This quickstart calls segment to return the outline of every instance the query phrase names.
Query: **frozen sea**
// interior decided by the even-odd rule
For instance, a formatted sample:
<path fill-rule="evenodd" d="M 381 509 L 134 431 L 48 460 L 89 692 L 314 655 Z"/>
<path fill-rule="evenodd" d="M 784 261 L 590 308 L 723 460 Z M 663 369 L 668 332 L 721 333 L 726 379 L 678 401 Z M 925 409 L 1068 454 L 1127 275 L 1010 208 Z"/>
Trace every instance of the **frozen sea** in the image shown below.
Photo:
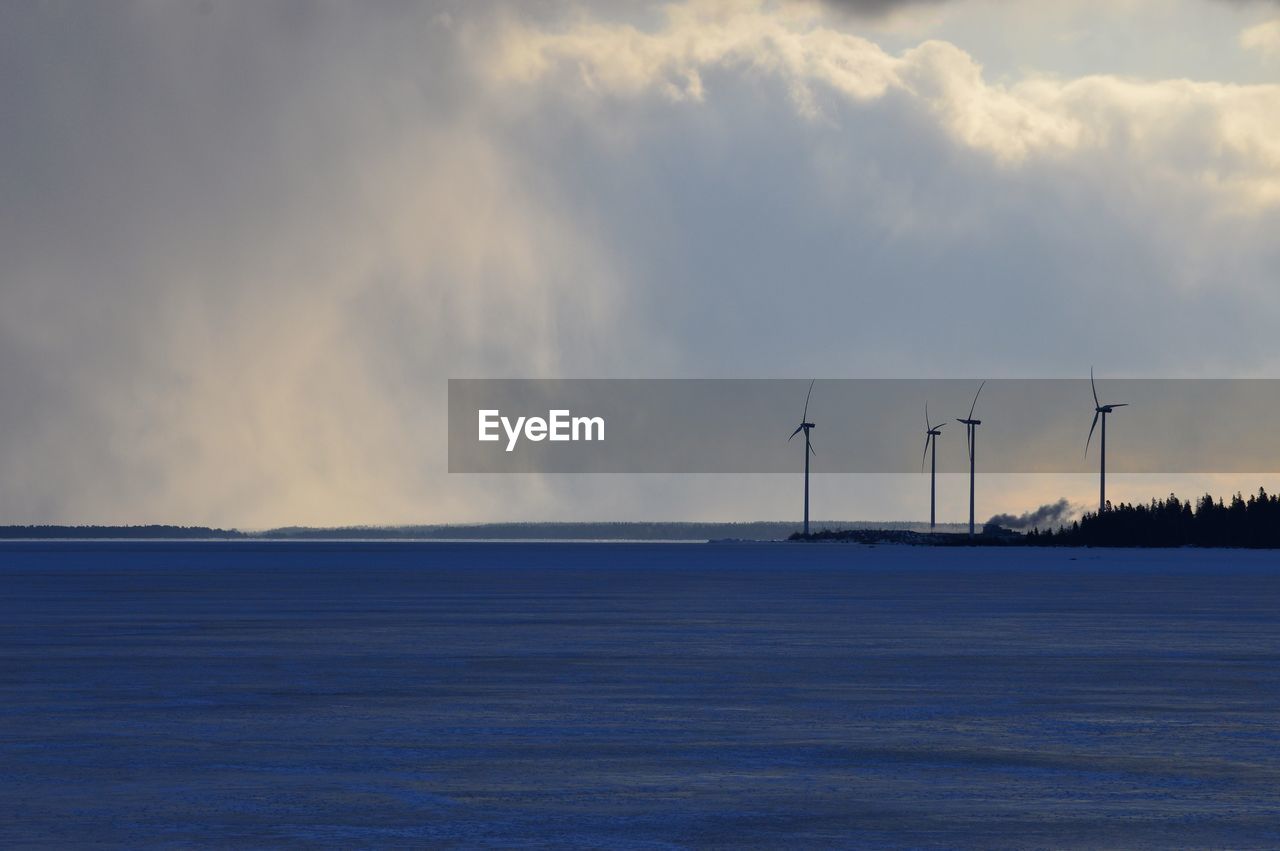
<path fill-rule="evenodd" d="M 44 542 L 0 544 L 0 846 L 234 847 L 785 848 L 965 847 L 1006 848 L 1280 847 L 1280 555 L 1265 552 L 952 549 L 826 545 Z"/>

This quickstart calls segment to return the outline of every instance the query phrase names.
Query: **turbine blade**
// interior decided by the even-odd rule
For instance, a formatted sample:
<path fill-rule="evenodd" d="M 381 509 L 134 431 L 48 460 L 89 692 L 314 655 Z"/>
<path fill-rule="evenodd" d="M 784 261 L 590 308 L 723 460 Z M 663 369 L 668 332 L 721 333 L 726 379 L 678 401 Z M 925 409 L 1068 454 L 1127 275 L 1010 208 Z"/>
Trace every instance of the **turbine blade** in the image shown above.
<path fill-rule="evenodd" d="M 1094 381 L 1093 367 L 1091 365 L 1090 374 L 1091 388 L 1095 402 L 1095 407 L 1100 407 L 1100 403 L 1096 391 L 1096 385 Z"/>
<path fill-rule="evenodd" d="M 976 403 L 981 392 L 981 391 L 985 385 L 985 381 L 986 380 L 982 381 L 974 398 L 968 418 L 971 419 L 973 418 L 973 414 L 976 407 Z"/>
<path fill-rule="evenodd" d="M 922 473 L 924 471 L 925 465 L 927 459 L 930 441 L 933 436 L 926 433 L 926 440 L 924 446 L 924 452 L 922 456 L 921 471 Z"/>
<path fill-rule="evenodd" d="M 968 424 L 967 429 L 968 433 L 967 438 L 968 450 L 968 454 L 971 461 L 973 460 L 974 454 L 975 427 Z"/>
<path fill-rule="evenodd" d="M 788 439 L 788 443 L 792 439 L 803 429 L 803 425 L 797 427 L 797 429 L 791 433 L 790 437 Z"/>
<path fill-rule="evenodd" d="M 933 426 L 933 429 L 940 429 L 946 425 L 948 423 L 942 422 L 935 426 Z"/>
<path fill-rule="evenodd" d="M 810 383 L 806 397 L 806 400 L 804 408 L 804 413 L 802 417 L 802 422 L 808 422 L 807 413 L 807 408 L 809 403 L 812 390 L 815 379 Z"/>
<path fill-rule="evenodd" d="M 806 444 L 808 451 L 816 457 L 816 450 L 813 446 L 812 443 L 807 441 Z"/>
<path fill-rule="evenodd" d="M 1098 420 L 1101 415 L 1101 411 L 1095 411 L 1095 413 L 1085 448 L 1085 454 L 1086 458 L 1092 435 L 1097 425 Z"/>
<path fill-rule="evenodd" d="M 1108 407 L 1114 408 L 1128 406 L 1130 403 L 1111 403 Z"/>
<path fill-rule="evenodd" d="M 928 413 L 928 406 L 926 400 L 925 404 L 926 426 L 926 432 L 931 430 L 930 421 L 931 423 Z"/>

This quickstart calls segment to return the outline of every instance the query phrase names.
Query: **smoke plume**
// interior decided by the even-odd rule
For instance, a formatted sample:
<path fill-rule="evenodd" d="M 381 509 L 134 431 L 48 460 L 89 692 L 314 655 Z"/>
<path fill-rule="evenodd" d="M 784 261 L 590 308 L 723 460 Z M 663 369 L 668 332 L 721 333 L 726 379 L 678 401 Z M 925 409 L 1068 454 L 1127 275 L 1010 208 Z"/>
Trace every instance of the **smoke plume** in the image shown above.
<path fill-rule="evenodd" d="M 1034 528 L 1052 528 L 1063 524 L 1072 518 L 1077 512 L 1066 498 L 1061 498 L 1057 502 L 1043 505 L 1032 511 L 1020 515 L 1004 514 L 995 514 L 986 525 L 996 525 L 1015 530 L 1028 530 Z"/>

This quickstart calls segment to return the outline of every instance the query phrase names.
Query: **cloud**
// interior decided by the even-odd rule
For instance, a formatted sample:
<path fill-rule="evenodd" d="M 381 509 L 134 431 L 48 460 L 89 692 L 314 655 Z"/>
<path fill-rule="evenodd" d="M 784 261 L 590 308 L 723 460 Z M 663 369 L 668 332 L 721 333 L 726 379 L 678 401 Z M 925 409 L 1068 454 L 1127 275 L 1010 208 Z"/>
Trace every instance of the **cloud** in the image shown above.
<path fill-rule="evenodd" d="M 4 8 L 0 28 L 13 36 L 3 62 L 26 73 L 6 73 L 0 104 L 10 130 L 0 141 L 6 270 L 0 292 L 0 381 L 11 401 L 0 414 L 0 515 L 11 521 L 167 521 L 249 525 L 410 520 L 478 508 L 502 493 L 445 479 L 443 434 L 445 380 L 450 374 L 557 374 L 577 362 L 607 363 L 627 343 L 616 327 L 619 293 L 606 260 L 455 97 L 467 86 L 453 33 L 434 15 L 389 7 L 358 14 L 344 7 L 291 5 L 208 7 L 131 2 L 107 9 L 52 4 Z M 503 499 L 540 493 L 538 483 L 516 483 Z"/>
<path fill-rule="evenodd" d="M 662 25 L 645 31 L 629 25 L 590 23 L 557 30 L 525 26 L 512 28 L 497 52 L 492 71 L 498 78 L 531 82 L 551 77 L 601 95 L 637 96 L 651 90 L 677 101 L 703 101 L 707 96 L 705 75 L 725 70 L 784 81 L 797 112 L 811 120 L 821 120 L 820 93 L 829 91 L 856 104 L 898 95 L 921 105 L 956 142 L 990 156 L 1004 166 L 1017 166 L 1030 158 L 1055 159 L 1101 150 L 1163 172 L 1167 179 L 1194 181 L 1214 192 L 1225 207 L 1257 208 L 1280 204 L 1280 86 L 1170 80 L 1148 81 L 1099 75 L 1068 79 L 1031 75 L 1010 83 L 986 81 L 980 63 L 954 44 L 932 39 L 895 56 L 868 40 L 837 28 L 816 12 L 788 7 L 781 11 L 757 2 L 723 3 L 692 2 L 666 7 Z"/>
<path fill-rule="evenodd" d="M 576 187 L 577 219 L 593 221 L 635 289 L 638 306 L 677 370 L 700 376 L 975 376 L 1080 376 L 1080 351 L 1133 375 L 1271 375 L 1278 365 L 1266 344 L 1265 321 L 1278 315 L 1270 268 L 1280 259 L 1272 234 L 1280 208 L 1265 201 L 1278 171 L 1265 163 L 1271 140 L 1254 125 L 1270 126 L 1275 89 L 1183 81 L 1146 81 L 1104 76 L 987 82 L 976 60 L 952 44 L 932 40 L 896 55 L 814 13 L 739 3 L 734 9 L 686 3 L 643 26 L 593 20 L 561 24 L 521 21 L 474 53 L 478 70 L 510 108 L 506 116 L 549 181 Z M 1193 343 L 1204 338 L 1230 341 L 1211 349 Z"/>
<path fill-rule="evenodd" d="M 1247 50 L 1252 50 L 1271 58 L 1280 57 L 1280 19 L 1275 19 L 1258 24 L 1241 31 L 1239 39 L 1241 47 Z"/>
<path fill-rule="evenodd" d="M 823 4 L 837 11 L 846 11 L 859 15 L 880 16 L 899 9 L 915 6 L 940 4 L 949 0 L 820 0 Z"/>
<path fill-rule="evenodd" d="M 0 515 L 11 522 L 164 521 L 231 525 L 643 517 L 721 519 L 777 516 L 795 508 L 796 482 L 783 479 L 452 477 L 445 472 L 445 379 L 452 377 L 1083 375 L 1082 351 L 1112 374 L 1280 375 L 1274 349 L 1277 210 L 1273 87 L 1109 77 L 992 77 L 975 54 L 940 40 L 886 51 L 847 17 L 815 4 L 704 3 L 666 8 L 569 4 L 286 4 L 1 4 L 0 257 Z M 818 475 L 813 491 L 822 516 L 900 519 L 922 506 L 918 480 L 876 486 Z M 1040 484 L 989 481 L 979 508 L 1034 504 Z M 955 517 L 968 508 L 961 488 L 942 486 L 939 505 Z M 823 432 L 818 452 L 840 452 L 840 435 Z"/>

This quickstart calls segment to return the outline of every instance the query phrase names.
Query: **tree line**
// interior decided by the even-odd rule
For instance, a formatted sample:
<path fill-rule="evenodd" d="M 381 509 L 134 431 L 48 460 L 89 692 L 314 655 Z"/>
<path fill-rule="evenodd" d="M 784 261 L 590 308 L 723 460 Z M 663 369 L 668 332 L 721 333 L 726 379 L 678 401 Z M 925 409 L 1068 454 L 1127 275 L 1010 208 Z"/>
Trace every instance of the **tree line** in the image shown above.
<path fill-rule="evenodd" d="M 1238 492 L 1228 503 L 1207 494 L 1194 501 L 1183 501 L 1171 493 L 1167 499 L 1154 499 L 1148 504 L 1108 503 L 1105 511 L 1085 514 L 1080 520 L 1057 529 L 1034 529 L 1025 536 L 1025 544 L 1043 546 L 1169 547 L 1191 546 L 1206 547 L 1280 548 L 1280 497 L 1268 494 L 1260 487 L 1257 493 L 1245 498 Z"/>

